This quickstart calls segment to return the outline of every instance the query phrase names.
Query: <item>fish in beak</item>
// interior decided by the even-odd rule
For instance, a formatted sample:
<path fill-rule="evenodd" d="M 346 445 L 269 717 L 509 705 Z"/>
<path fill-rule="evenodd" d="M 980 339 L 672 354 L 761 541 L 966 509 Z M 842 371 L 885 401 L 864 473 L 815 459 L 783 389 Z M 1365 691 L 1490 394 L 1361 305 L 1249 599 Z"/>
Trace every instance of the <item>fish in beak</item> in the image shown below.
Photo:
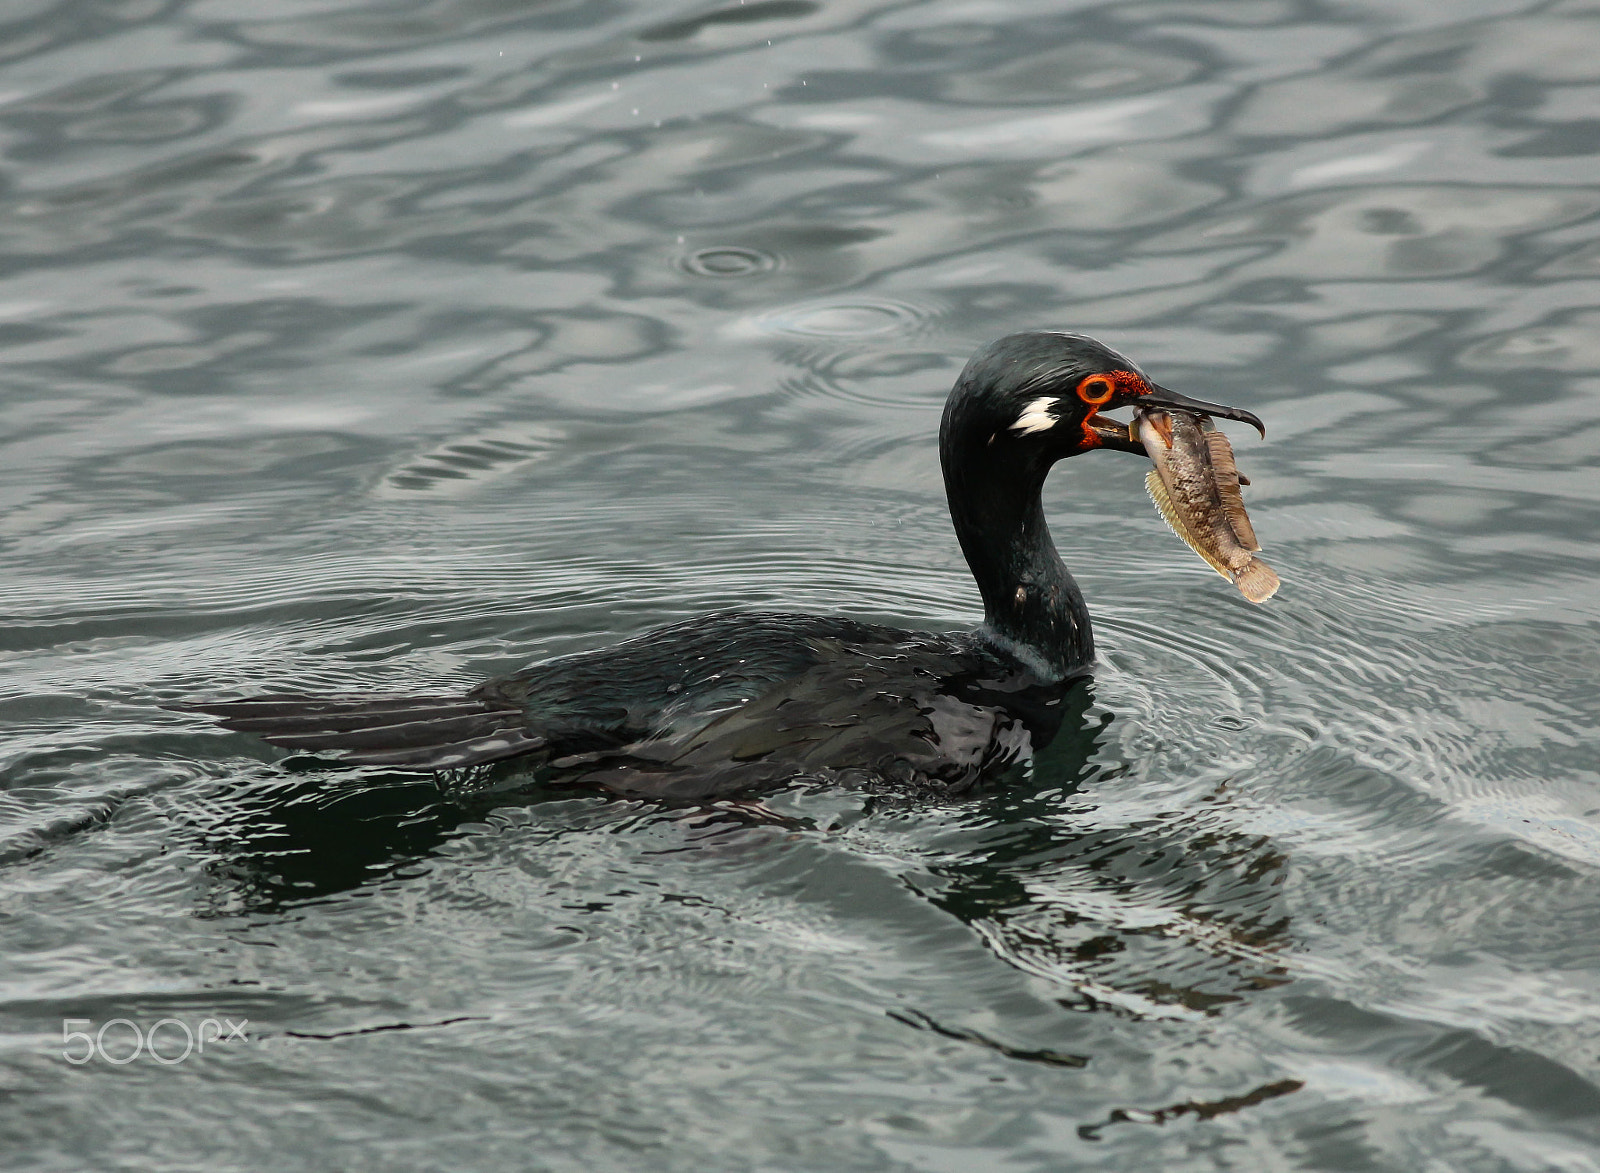
<path fill-rule="evenodd" d="M 1153 409 L 1161 408 L 1203 417 L 1216 417 L 1247 423 L 1257 429 L 1261 437 L 1265 438 L 1265 427 L 1261 420 L 1251 412 L 1194 399 L 1181 393 L 1150 383 L 1150 392 L 1137 400 L 1137 408 L 1141 414 Z"/>
<path fill-rule="evenodd" d="M 1156 467 L 1146 477 L 1149 494 L 1171 529 L 1251 602 L 1262 603 L 1277 591 L 1281 582 L 1275 572 L 1255 554 L 1261 549 L 1243 503 L 1240 486 L 1249 482 L 1239 475 L 1230 443 L 1208 418 L 1214 415 L 1252 424 L 1265 434 L 1260 420 L 1251 413 L 1195 400 L 1158 387 L 1139 402 L 1128 438 L 1139 442 Z"/>

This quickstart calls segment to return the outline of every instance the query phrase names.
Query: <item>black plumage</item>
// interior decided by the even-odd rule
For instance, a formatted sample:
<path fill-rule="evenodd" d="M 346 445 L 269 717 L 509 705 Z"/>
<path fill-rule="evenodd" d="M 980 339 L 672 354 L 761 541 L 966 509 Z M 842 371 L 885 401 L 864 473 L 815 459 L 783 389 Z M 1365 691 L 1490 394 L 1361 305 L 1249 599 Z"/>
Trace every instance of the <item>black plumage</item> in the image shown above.
<path fill-rule="evenodd" d="M 1054 462 L 1096 447 L 1145 454 L 1125 428 L 1098 414 L 1128 404 L 1160 406 L 1258 422 L 1248 413 L 1192 400 L 1154 385 L 1125 357 L 1080 334 L 1029 333 L 1008 336 L 981 349 L 967 365 L 949 396 L 941 428 L 940 452 L 953 524 L 984 601 L 985 622 L 973 631 L 950 634 L 909 631 L 838 618 L 762 612 L 724 612 L 674 624 L 603 648 L 552 659 L 480 685 L 462 697 L 334 698 L 279 696 L 187 706 L 287 749 L 339 753 L 347 762 L 419 770 L 452 770 L 520 756 L 558 780 L 602 786 L 618 792 L 687 800 L 761 791 L 798 777 L 818 777 L 878 789 L 957 793 L 1044 746 L 1060 726 L 1065 692 L 1093 661 L 1093 638 L 1084 599 L 1052 544 L 1039 494 Z"/>

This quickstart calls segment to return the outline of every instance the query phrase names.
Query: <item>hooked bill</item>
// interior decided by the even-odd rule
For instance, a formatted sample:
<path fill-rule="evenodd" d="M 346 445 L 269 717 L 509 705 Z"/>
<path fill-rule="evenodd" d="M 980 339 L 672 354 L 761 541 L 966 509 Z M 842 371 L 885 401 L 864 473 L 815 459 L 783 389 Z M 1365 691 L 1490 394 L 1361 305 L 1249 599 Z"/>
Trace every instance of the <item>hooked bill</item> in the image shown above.
<path fill-rule="evenodd" d="M 1173 531 L 1251 602 L 1262 603 L 1276 592 L 1281 582 L 1275 572 L 1254 554 L 1261 548 L 1244 507 L 1240 490 L 1241 482 L 1230 444 L 1209 418 L 1180 411 L 1150 411 L 1139 414 L 1133 427 L 1155 466 L 1146 479 L 1150 496 Z"/>

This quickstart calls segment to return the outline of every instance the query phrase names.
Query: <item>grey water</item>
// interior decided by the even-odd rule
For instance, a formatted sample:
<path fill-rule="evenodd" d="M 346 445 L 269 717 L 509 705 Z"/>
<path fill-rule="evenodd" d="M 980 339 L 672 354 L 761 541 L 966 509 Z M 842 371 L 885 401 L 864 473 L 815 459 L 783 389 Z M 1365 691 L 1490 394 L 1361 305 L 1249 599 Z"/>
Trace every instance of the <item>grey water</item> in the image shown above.
<path fill-rule="evenodd" d="M 1600 1157 L 1600 10 L 1581 0 L 750 0 L 7 0 L 0 21 L 0 1164 L 9 1169 L 1065 1170 L 1594 1170 Z M 1098 452 L 1059 466 L 1046 492 L 1053 533 L 1088 598 L 1102 651 L 1082 720 L 1024 772 L 960 802 L 895 802 L 816 784 L 773 795 L 767 824 L 568 791 L 460 794 L 423 777 L 309 767 L 163 705 L 266 691 L 433 692 L 718 607 L 803 609 L 944 630 L 976 622 L 978 601 L 948 526 L 934 443 L 944 393 L 976 344 L 1023 327 L 1084 330 L 1129 353 L 1163 384 L 1258 412 L 1269 436 L 1234 435 L 1254 523 L 1284 589 L 1253 608 L 1162 527 L 1133 456 Z"/>

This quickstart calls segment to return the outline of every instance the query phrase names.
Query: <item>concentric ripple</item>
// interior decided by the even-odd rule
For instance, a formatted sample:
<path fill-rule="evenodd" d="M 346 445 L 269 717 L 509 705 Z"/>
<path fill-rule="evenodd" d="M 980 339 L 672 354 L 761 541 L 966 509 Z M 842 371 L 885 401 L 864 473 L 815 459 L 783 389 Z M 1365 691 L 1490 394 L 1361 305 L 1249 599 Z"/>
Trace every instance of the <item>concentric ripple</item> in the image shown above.
<path fill-rule="evenodd" d="M 890 299 L 863 295 L 833 300 L 804 302 L 774 309 L 745 320 L 742 324 L 754 333 L 825 339 L 864 339 L 911 332 L 929 321 L 933 315 L 928 308 Z"/>
<path fill-rule="evenodd" d="M 717 279 L 743 278 L 775 270 L 783 266 L 783 259 L 776 254 L 745 246 L 733 245 L 720 245 L 699 249 L 679 259 L 677 263 L 680 268 L 696 276 Z"/>

